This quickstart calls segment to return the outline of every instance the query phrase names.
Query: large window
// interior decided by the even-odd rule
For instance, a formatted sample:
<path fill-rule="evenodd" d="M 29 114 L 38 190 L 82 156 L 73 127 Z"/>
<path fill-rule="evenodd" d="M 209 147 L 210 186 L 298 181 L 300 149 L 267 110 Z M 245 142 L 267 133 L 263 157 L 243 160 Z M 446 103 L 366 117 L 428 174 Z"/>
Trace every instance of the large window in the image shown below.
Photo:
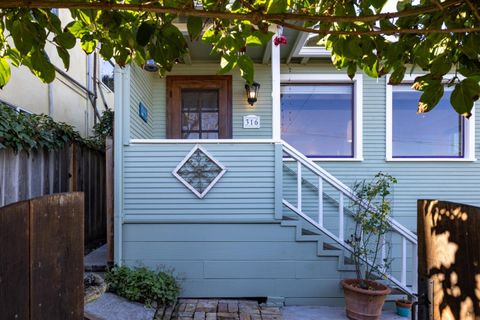
<path fill-rule="evenodd" d="M 281 92 L 281 114 L 282 138 L 307 156 L 315 158 L 354 158 L 354 141 L 355 124 L 354 117 L 354 83 L 336 84 L 314 84 L 310 83 L 306 84 L 295 83 L 282 85 Z"/>
<path fill-rule="evenodd" d="M 450 97 L 452 90 L 449 88 L 445 88 L 445 94 L 436 107 L 430 112 L 422 114 L 416 114 L 416 109 L 421 93 L 410 88 L 410 85 L 401 85 L 392 87 L 392 158 L 463 158 L 465 155 L 465 127 L 463 118 L 458 115 L 453 109 L 450 104 Z"/>

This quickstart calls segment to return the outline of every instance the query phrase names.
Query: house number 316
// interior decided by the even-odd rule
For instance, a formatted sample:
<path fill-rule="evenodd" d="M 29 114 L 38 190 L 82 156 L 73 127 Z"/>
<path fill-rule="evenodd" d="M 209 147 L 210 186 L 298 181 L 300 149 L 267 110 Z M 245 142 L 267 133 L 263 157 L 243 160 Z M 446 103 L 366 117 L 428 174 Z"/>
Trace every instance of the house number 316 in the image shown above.
<path fill-rule="evenodd" d="M 256 128 L 260 128 L 260 117 L 255 115 L 248 115 L 243 117 L 243 128 L 249 129 Z"/>

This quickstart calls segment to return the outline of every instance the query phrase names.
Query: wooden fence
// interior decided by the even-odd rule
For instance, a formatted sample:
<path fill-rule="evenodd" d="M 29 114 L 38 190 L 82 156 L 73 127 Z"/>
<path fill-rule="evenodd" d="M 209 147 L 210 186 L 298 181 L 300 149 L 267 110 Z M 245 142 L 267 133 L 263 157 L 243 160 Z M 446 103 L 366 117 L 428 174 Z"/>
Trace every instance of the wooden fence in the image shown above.
<path fill-rule="evenodd" d="M 17 154 L 10 150 L 4 149 L 0 150 L 0 207 L 12 203 L 44 195 L 66 192 L 81 191 L 85 193 L 85 244 L 92 247 L 98 242 L 106 240 L 106 191 L 105 154 L 76 144 L 60 150 L 54 151 L 21 152 Z"/>
<path fill-rule="evenodd" d="M 444 201 L 434 200 L 418 200 L 418 250 L 419 262 L 418 266 L 419 284 L 419 319 L 450 320 L 467 320 L 480 319 L 480 208 L 472 206 Z"/>
<path fill-rule="evenodd" d="M 77 192 L 65 194 L 56 194 L 19 202 L 0 208 L 0 242 L 2 246 L 0 253 L 0 319 L 33 319 L 37 320 L 64 319 L 78 320 L 83 319 L 83 249 L 84 235 L 83 228 L 84 198 L 82 193 Z"/>

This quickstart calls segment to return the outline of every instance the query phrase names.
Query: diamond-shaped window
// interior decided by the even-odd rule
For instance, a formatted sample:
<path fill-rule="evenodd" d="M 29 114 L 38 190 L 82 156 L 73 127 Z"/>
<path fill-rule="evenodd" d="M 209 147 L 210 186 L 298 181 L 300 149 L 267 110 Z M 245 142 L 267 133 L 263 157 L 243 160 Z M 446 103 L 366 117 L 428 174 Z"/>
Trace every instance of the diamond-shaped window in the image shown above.
<path fill-rule="evenodd" d="M 208 192 L 218 181 L 222 177 L 226 171 L 225 167 L 219 162 L 203 148 L 197 144 L 172 172 L 175 177 L 200 198 L 203 198 Z"/>

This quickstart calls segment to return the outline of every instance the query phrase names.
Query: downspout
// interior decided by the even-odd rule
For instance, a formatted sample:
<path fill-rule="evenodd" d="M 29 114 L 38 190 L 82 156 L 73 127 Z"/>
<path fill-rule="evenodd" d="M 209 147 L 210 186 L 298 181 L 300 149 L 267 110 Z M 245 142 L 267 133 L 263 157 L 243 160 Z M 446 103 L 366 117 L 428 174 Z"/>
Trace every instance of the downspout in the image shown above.
<path fill-rule="evenodd" d="M 53 117 L 54 107 L 53 90 L 53 83 L 51 82 L 52 83 L 48 83 L 48 115 L 51 117 Z"/>
<path fill-rule="evenodd" d="M 93 57 L 93 72 L 92 81 L 88 81 L 90 82 L 93 88 L 92 105 L 97 114 L 94 118 L 94 124 L 98 123 L 97 122 L 97 116 L 100 120 L 100 116 L 97 107 L 97 63 L 98 57 L 96 52 L 95 50 Z"/>

